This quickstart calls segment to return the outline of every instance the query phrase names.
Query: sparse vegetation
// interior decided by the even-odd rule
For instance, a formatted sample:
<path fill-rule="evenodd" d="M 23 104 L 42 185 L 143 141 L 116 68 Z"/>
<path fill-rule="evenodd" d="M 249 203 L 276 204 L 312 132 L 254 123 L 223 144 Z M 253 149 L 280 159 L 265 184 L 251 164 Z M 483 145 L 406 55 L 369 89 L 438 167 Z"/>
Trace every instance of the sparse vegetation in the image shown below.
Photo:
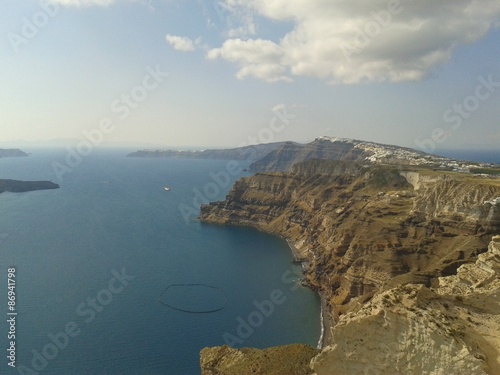
<path fill-rule="evenodd" d="M 475 168 L 470 170 L 471 173 L 478 174 L 496 175 L 500 175 L 500 168 Z"/>

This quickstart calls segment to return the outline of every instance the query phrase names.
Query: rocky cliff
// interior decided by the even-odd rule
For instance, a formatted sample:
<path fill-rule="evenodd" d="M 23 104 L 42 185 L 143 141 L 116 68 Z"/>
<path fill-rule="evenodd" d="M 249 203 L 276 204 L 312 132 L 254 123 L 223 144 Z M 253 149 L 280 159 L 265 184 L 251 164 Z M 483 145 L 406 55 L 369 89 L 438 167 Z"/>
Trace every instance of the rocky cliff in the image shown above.
<path fill-rule="evenodd" d="M 300 144 L 288 142 L 282 145 L 260 159 L 251 164 L 249 170 L 256 172 L 281 171 L 289 171 L 293 165 L 305 161 L 314 159 L 325 160 L 339 160 L 344 161 L 382 163 L 386 164 L 403 165 L 429 165 L 445 167 L 451 169 L 455 168 L 466 167 L 468 163 L 459 162 L 452 159 L 431 155 L 409 148 L 366 141 L 341 138 L 335 138 L 322 136 L 307 144 Z"/>
<path fill-rule="evenodd" d="M 453 321 L 462 305 L 443 317 L 445 300 L 456 299 L 439 293 L 442 278 L 453 275 L 478 259 L 478 255 L 486 252 L 493 235 L 500 233 L 500 180 L 415 166 L 365 164 L 358 162 L 310 160 L 293 165 L 288 173 L 272 172 L 260 173 L 237 182 L 224 201 L 202 206 L 200 217 L 203 222 L 250 226 L 291 239 L 305 261 L 305 282 L 322 293 L 327 300 L 331 315 L 336 322 L 331 345 L 313 362 L 317 374 L 365 374 L 367 362 L 379 358 L 382 363 L 374 367 L 374 373 L 386 374 L 497 373 L 492 371 L 491 357 L 495 350 L 476 340 L 482 351 L 490 352 L 488 359 L 470 350 L 471 341 L 464 341 L 457 325 L 447 334 L 437 329 Z M 417 344 L 429 348 L 407 353 L 409 348 Z M 387 330 L 386 343 L 380 347 L 379 335 Z M 408 317 L 418 316 L 425 330 Z M 432 315 L 436 325 L 425 325 Z M 424 358 L 430 362 L 419 367 L 418 362 Z M 395 307 L 381 309 L 385 302 Z M 455 356 L 464 360 L 454 361 Z"/>
<path fill-rule="evenodd" d="M 370 301 L 357 309 L 342 316 L 333 330 L 332 345 L 325 348 L 320 355 L 313 359 L 311 365 L 317 375 L 374 374 L 493 375 L 500 374 L 500 235 L 492 239 L 487 252 L 480 255 L 475 263 L 463 264 L 458 270 L 457 275 L 441 278 L 437 287 L 431 290 L 422 285 L 409 285 L 397 287 L 378 294 Z"/>
<path fill-rule="evenodd" d="M 437 277 L 454 274 L 458 267 L 485 251 L 491 236 L 500 231 L 500 203 L 492 203 L 495 198 L 500 197 L 500 180 L 424 170 L 410 172 L 422 176 L 417 189 L 413 186 L 406 170 L 399 170 L 389 166 L 366 166 L 355 163 L 313 160 L 297 164 L 290 173 L 261 173 L 238 181 L 224 201 L 201 206 L 201 221 L 216 223 L 252 226 L 264 231 L 278 234 L 293 240 L 297 249 L 308 262 L 306 281 L 329 296 L 330 302 L 342 312 L 353 298 L 362 298 L 381 288 L 403 282 L 419 282 L 429 286 Z"/>

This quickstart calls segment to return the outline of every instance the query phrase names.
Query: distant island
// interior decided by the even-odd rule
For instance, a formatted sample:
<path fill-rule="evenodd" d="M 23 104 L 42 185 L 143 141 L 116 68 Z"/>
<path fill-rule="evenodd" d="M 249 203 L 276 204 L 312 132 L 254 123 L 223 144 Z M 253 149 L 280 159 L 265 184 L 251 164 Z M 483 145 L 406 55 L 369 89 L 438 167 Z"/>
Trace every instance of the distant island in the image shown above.
<path fill-rule="evenodd" d="M 141 150 L 128 154 L 127 157 L 145 157 L 168 158 L 210 159 L 233 160 L 244 160 L 253 162 L 260 159 L 271 152 L 287 144 L 296 144 L 293 142 L 276 142 L 272 143 L 255 145 L 226 149 L 189 150 L 163 150 L 159 149 L 149 150 Z"/>
<path fill-rule="evenodd" d="M 14 193 L 40 190 L 57 189 L 61 187 L 59 185 L 49 181 L 23 181 L 7 179 L 0 179 L 0 193 L 7 192 L 16 192 Z"/>
<path fill-rule="evenodd" d="M 0 179 L 0 193 L 7 192 L 26 192 L 39 190 L 56 189 L 60 188 L 59 185 L 49 181 L 24 181 L 8 179 Z M 9 157 L 27 157 L 28 154 L 19 149 L 0 149 L 0 158 Z"/>
<path fill-rule="evenodd" d="M 24 157 L 28 156 L 28 154 L 18 149 L 1 149 L 0 147 L 0 158 L 5 157 Z"/>

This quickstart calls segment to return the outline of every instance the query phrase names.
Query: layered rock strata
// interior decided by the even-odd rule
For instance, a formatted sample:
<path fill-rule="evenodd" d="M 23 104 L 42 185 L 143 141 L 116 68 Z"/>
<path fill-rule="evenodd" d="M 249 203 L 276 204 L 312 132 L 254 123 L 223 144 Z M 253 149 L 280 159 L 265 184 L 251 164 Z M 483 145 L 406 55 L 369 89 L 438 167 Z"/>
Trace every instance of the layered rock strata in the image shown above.
<path fill-rule="evenodd" d="M 439 286 L 431 290 L 422 285 L 409 285 L 397 287 L 378 294 L 363 306 L 342 316 L 333 330 L 333 343 L 311 362 L 316 375 L 373 374 L 492 375 L 500 374 L 500 236 L 495 236 L 490 244 L 487 252 L 479 256 L 476 262 L 463 265 L 458 269 L 457 275 L 439 278 Z"/>
<path fill-rule="evenodd" d="M 341 313 L 348 310 L 350 304 L 368 298 L 377 290 L 411 282 L 431 286 L 439 277 L 453 275 L 459 266 L 472 260 L 486 249 L 493 234 L 500 232 L 500 202 L 492 203 L 495 198 L 500 197 L 500 180 L 472 178 L 468 175 L 446 174 L 429 170 L 411 171 L 422 176 L 416 189 L 406 171 L 383 166 L 365 166 L 354 163 L 312 160 L 295 165 L 290 173 L 260 173 L 237 182 L 224 201 L 202 206 L 200 217 L 203 222 L 250 226 L 285 237 L 293 241 L 301 256 L 309 261 L 304 278 L 310 286 L 320 289 L 327 297 L 329 303 Z"/>

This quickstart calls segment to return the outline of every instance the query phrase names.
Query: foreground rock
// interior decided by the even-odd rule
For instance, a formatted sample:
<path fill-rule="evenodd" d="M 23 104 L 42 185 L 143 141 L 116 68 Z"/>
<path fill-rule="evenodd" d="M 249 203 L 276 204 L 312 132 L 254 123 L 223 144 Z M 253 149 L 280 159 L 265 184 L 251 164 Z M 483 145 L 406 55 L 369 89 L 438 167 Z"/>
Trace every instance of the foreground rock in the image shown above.
<path fill-rule="evenodd" d="M 0 179 L 0 193 L 7 192 L 25 192 L 38 190 L 57 189 L 61 187 L 59 185 L 49 181 L 22 181 L 6 179 Z"/>
<path fill-rule="evenodd" d="M 233 349 L 227 346 L 210 348 L 206 348 L 201 351 L 201 358 L 200 362 L 202 375 L 253 375 L 257 374 L 268 375 L 311 375 L 312 371 L 309 364 L 311 360 L 319 351 L 308 346 L 298 344 L 261 350 L 248 348 L 238 349 Z"/>
<path fill-rule="evenodd" d="M 363 307 L 342 316 L 333 330 L 333 343 L 311 362 L 317 375 L 369 374 L 420 374 L 493 375 L 500 374 L 500 236 L 495 236 L 489 246 L 488 252 L 480 255 L 475 263 L 461 266 L 457 275 L 439 279 L 439 286 L 433 290 L 421 285 L 408 285 L 392 289 L 379 294 Z"/>

